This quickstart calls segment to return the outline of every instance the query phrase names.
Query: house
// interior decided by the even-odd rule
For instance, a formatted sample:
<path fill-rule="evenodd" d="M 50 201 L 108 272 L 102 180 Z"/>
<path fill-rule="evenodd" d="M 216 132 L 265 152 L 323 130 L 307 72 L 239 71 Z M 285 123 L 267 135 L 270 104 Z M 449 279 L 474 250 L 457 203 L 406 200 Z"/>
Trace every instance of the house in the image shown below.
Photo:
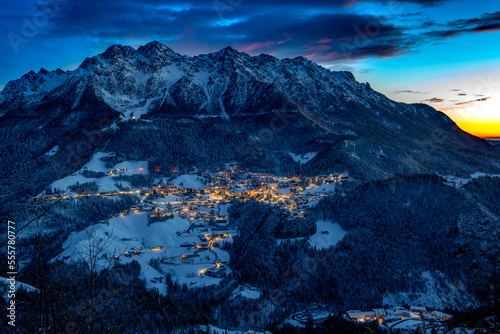
<path fill-rule="evenodd" d="M 356 321 L 363 322 L 367 320 L 374 319 L 376 314 L 375 313 L 374 311 L 366 311 L 362 312 L 362 311 L 357 310 L 355 311 L 350 311 L 346 312 L 349 318 Z"/>
<path fill-rule="evenodd" d="M 454 317 L 453 316 L 442 312 L 437 311 L 433 311 L 431 314 L 431 315 L 436 317 L 440 319 L 441 321 L 445 321 L 450 319 Z"/>
<path fill-rule="evenodd" d="M 409 311 L 410 317 L 420 319 L 422 318 L 422 313 L 413 311 L 411 311 L 410 312 Z"/>
<path fill-rule="evenodd" d="M 205 271 L 205 274 L 208 276 L 218 278 L 222 278 L 227 276 L 227 273 L 225 268 L 218 269 L 214 268 L 213 269 L 209 269 Z"/>
<path fill-rule="evenodd" d="M 199 257 L 199 255 L 195 254 L 189 254 L 187 255 L 181 255 L 180 258 L 182 259 L 186 259 L 190 258 Z"/>
<path fill-rule="evenodd" d="M 387 313 L 385 309 L 373 309 L 373 312 L 375 312 L 375 317 L 378 318 L 385 318 L 387 315 Z"/>
<path fill-rule="evenodd" d="M 417 313 L 421 314 L 426 313 L 426 309 L 425 307 L 417 306 L 411 306 L 410 309 L 411 312 L 416 313 Z"/>
<path fill-rule="evenodd" d="M 398 310 L 393 312 L 393 315 L 396 316 L 400 317 L 401 318 L 405 318 L 410 317 L 410 314 L 408 310 L 404 309 L 400 309 Z"/>

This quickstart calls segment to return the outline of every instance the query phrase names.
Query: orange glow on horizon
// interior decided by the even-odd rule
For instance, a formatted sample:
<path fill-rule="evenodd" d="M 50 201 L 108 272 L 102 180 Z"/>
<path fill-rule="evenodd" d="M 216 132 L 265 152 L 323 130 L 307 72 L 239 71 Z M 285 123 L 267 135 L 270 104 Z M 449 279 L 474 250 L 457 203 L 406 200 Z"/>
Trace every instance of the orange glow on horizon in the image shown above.
<path fill-rule="evenodd" d="M 468 122 L 457 122 L 457 125 L 463 130 L 478 137 L 485 138 L 500 138 L 500 121 L 496 122 L 484 122 L 479 121 L 477 122 L 470 121 Z"/>

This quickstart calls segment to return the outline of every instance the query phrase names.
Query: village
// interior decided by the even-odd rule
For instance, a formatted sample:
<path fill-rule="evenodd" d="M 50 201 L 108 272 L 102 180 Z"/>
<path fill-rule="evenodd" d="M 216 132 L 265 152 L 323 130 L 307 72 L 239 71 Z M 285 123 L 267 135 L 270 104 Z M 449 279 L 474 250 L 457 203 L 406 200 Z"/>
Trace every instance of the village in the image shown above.
<path fill-rule="evenodd" d="M 120 215 L 143 211 L 147 212 L 151 220 L 161 220 L 166 217 L 177 214 L 192 221 L 195 227 L 204 222 L 214 222 L 219 229 L 227 222 L 227 214 L 221 214 L 221 208 L 235 200 L 242 201 L 253 200 L 270 204 L 283 210 L 293 219 L 304 219 L 308 209 L 319 201 L 324 196 L 332 195 L 336 191 L 342 191 L 342 181 L 350 181 L 349 177 L 339 174 L 325 175 L 304 179 L 297 177 L 283 177 L 260 173 L 251 173 L 240 169 L 234 164 L 228 164 L 224 170 L 213 173 L 207 172 L 200 172 L 195 168 L 188 174 L 171 177 L 169 179 L 157 178 L 153 187 L 144 189 L 133 189 L 129 186 L 119 189 L 79 193 L 69 192 L 65 189 L 55 191 L 46 192 L 30 199 L 35 202 L 40 202 L 59 200 L 69 200 L 81 197 L 104 196 L 115 196 L 136 194 L 140 196 L 140 204 L 120 213 Z M 101 179 L 131 174 L 135 174 L 132 168 L 118 168 L 110 170 L 106 173 L 85 168 L 71 176 L 84 176 L 91 181 L 96 179 L 91 177 L 98 175 Z M 142 173 L 147 170 L 143 167 L 137 167 L 135 173 Z"/>
<path fill-rule="evenodd" d="M 305 179 L 250 172 L 239 168 L 234 164 L 228 164 L 224 169 L 214 172 L 201 172 L 194 168 L 190 173 L 181 175 L 177 173 L 167 178 L 159 176 L 155 177 L 153 186 L 137 189 L 123 181 L 122 189 L 110 187 L 115 178 L 131 175 L 148 173 L 144 162 L 127 162 L 106 172 L 97 160 L 68 177 L 64 183 L 57 181 L 53 184 L 57 191 L 44 192 L 31 200 L 37 204 L 49 201 L 74 200 L 84 197 L 135 195 L 139 197 L 139 202 L 126 210 L 114 214 L 93 227 L 93 234 L 110 235 L 112 239 L 103 255 L 103 260 L 111 259 L 124 263 L 138 260 L 149 288 L 164 290 L 167 275 L 180 285 L 199 286 L 218 284 L 221 279 L 234 274 L 230 268 L 229 254 L 223 249 L 226 243 L 230 243 L 238 231 L 231 227 L 228 220 L 228 209 L 234 201 L 255 201 L 267 203 L 283 211 L 291 220 L 304 219 L 309 209 L 323 197 L 342 191 L 342 182 L 350 182 L 349 177 L 340 174 L 319 176 Z M 71 253 L 76 254 L 88 237 L 88 230 L 86 234 L 73 233 L 67 243 L 69 247 L 59 257 L 66 260 L 74 258 Z M 99 184 L 99 191 L 78 193 L 68 190 L 76 180 L 81 184 L 88 179 Z M 328 234 L 328 230 L 321 233 Z"/>
<path fill-rule="evenodd" d="M 349 177 L 340 174 L 322 175 L 310 178 L 288 177 L 275 176 L 270 174 L 252 173 L 238 169 L 235 165 L 230 165 L 225 169 L 215 173 L 206 172 L 200 173 L 194 168 L 193 172 L 173 178 L 173 183 L 161 178 L 157 179 L 154 186 L 148 189 L 133 189 L 128 186 L 120 190 L 113 190 L 97 192 L 70 193 L 63 191 L 49 194 L 45 193 L 30 200 L 36 201 L 68 200 L 81 197 L 100 196 L 112 196 L 136 194 L 141 196 L 141 205 L 130 209 L 134 210 L 155 212 L 150 216 L 159 218 L 173 214 L 178 214 L 185 218 L 193 220 L 224 220 L 228 218 L 215 213 L 219 206 L 230 203 L 234 200 L 244 201 L 251 200 L 268 203 L 282 209 L 289 214 L 291 219 L 303 219 L 308 209 L 322 198 L 342 189 L 342 182 L 350 181 Z M 125 168 L 107 171 L 106 177 L 113 177 L 122 175 L 129 170 Z M 85 168 L 79 174 L 94 175 L 99 173 Z M 169 203 L 168 210 L 163 210 L 158 204 Z M 141 166 L 136 170 L 145 171 Z M 186 184 L 179 180 L 187 180 Z"/>
<path fill-rule="evenodd" d="M 181 175 L 177 173 L 169 177 L 156 177 L 153 186 L 139 189 L 129 186 L 119 189 L 100 187 L 97 193 L 80 193 L 61 191 L 49 194 L 43 193 L 31 200 L 37 203 L 61 200 L 77 200 L 82 197 L 97 196 L 109 197 L 127 195 L 138 196 L 139 202 L 126 210 L 117 213 L 84 231 L 72 233 L 64 245 L 69 245 L 59 257 L 64 260 L 74 259 L 74 254 L 81 253 L 81 247 L 91 235 L 112 235 L 101 260 L 125 263 L 136 261 L 141 265 L 141 277 L 145 279 L 147 287 L 166 294 L 167 277 L 178 284 L 189 288 L 217 284 L 224 278 L 238 273 L 231 271 L 229 254 L 224 249 L 225 244 L 230 243 L 239 232 L 228 222 L 229 208 L 234 201 L 247 201 L 252 200 L 269 204 L 283 211 L 292 220 L 305 218 L 309 210 L 323 197 L 343 192 L 343 183 L 352 181 L 347 175 L 335 174 L 307 178 L 276 176 L 264 173 L 254 173 L 240 169 L 235 165 L 228 164 L 225 169 L 214 172 L 200 172 L 195 168 L 189 173 Z M 422 329 L 424 333 L 437 329 L 445 328 L 445 322 L 453 317 L 449 314 L 416 306 L 408 308 L 399 307 L 374 309 L 370 311 L 351 310 L 344 313 L 345 319 L 359 323 L 374 321 L 391 332 L 402 330 L 413 330 Z M 110 184 L 109 179 L 129 173 L 145 173 L 144 164 L 133 162 L 128 164 L 129 168 L 116 168 L 106 172 L 84 168 L 70 177 L 99 177 L 101 185 Z M 330 314 L 325 307 L 316 304 L 305 310 L 292 315 L 288 321 L 292 324 L 303 326 L 312 318 L 314 324 L 321 324 Z M 250 286 L 244 294 L 258 299 L 261 293 Z M 316 234 L 329 234 L 321 223 L 317 223 L 321 228 Z M 234 296 L 241 294 L 241 286 Z"/>
<path fill-rule="evenodd" d="M 361 323 L 368 321 L 377 321 L 381 327 L 388 329 L 391 333 L 397 330 L 416 330 L 420 329 L 424 333 L 430 332 L 433 330 L 446 330 L 447 326 L 445 322 L 453 318 L 452 315 L 436 310 L 431 309 L 421 306 L 410 306 L 409 309 L 399 306 L 389 308 L 379 308 L 368 311 L 351 310 L 344 313 L 344 318 Z"/>
<path fill-rule="evenodd" d="M 343 319 L 357 323 L 363 323 L 371 321 L 377 322 L 379 327 L 390 333 L 394 333 L 402 331 L 428 333 L 447 331 L 448 327 L 446 322 L 454 317 L 452 315 L 436 310 L 421 306 L 411 306 L 407 308 L 402 306 L 397 306 L 388 308 L 375 308 L 370 311 L 350 310 L 343 313 Z M 296 326 L 303 327 L 309 324 L 318 325 L 324 322 L 332 314 L 325 305 L 316 304 L 312 304 L 304 310 L 291 315 L 286 322 Z"/>
<path fill-rule="evenodd" d="M 280 177 L 269 174 L 249 173 L 233 166 L 214 174 L 207 172 L 202 173 L 200 178 L 194 173 L 182 176 L 188 183 L 195 184 L 194 188 L 181 184 L 173 185 L 164 180 L 148 192 L 145 202 L 153 204 L 170 203 L 168 214 L 178 214 L 193 220 L 214 220 L 219 224 L 225 224 L 228 215 L 220 215 L 220 207 L 231 203 L 235 200 L 242 201 L 253 200 L 270 204 L 284 210 L 293 219 L 303 219 L 308 209 L 324 196 L 330 195 L 335 192 L 335 185 L 349 179 L 341 175 L 325 175 L 303 180 L 298 177 Z M 205 185 L 198 180 L 206 180 Z"/>

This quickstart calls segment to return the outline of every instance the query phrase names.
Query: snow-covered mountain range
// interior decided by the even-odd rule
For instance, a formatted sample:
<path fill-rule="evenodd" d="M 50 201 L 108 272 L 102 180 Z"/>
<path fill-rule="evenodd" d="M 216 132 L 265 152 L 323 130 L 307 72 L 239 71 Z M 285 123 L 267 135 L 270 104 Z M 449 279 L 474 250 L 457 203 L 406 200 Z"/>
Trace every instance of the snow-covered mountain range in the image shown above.
<path fill-rule="evenodd" d="M 248 160 L 242 142 L 271 169 L 309 173 L 347 170 L 363 178 L 378 178 L 400 173 L 445 172 L 449 173 L 492 172 L 500 155 L 499 150 L 486 142 L 462 131 L 445 115 L 426 105 L 398 103 L 373 90 L 370 85 L 357 82 L 351 73 L 331 71 L 304 58 L 280 59 L 267 55 L 251 56 L 228 47 L 217 52 L 192 57 L 178 54 L 159 42 L 152 42 L 136 49 L 130 46 L 114 45 L 101 54 L 88 58 L 74 71 L 48 71 L 30 72 L 19 79 L 9 82 L 0 94 L 0 127 L 25 133 L 23 138 L 43 138 L 47 143 L 45 151 L 58 144 L 61 148 L 53 160 L 73 149 L 71 141 L 82 136 L 82 132 L 103 133 L 106 140 L 91 143 L 92 149 L 102 146 L 108 140 L 113 141 L 106 131 L 112 128 L 115 139 L 117 131 L 140 134 L 170 131 L 158 126 L 163 122 L 177 122 L 179 131 L 187 123 L 192 127 L 224 128 L 218 132 L 226 139 L 207 144 L 199 143 L 207 153 L 216 146 L 228 153 L 224 159 Z M 183 155 L 192 164 L 203 164 L 207 155 L 200 156 L 200 148 L 184 147 Z M 175 157 L 163 152 L 154 157 L 171 165 L 180 164 Z M 294 161 L 291 157 L 305 154 L 313 156 L 307 163 Z M 133 155 L 141 155 L 141 150 L 135 149 Z M 184 136 L 194 136 L 186 130 Z M 137 148 L 145 144 L 136 142 Z M 153 158 L 148 155 L 136 158 Z"/>

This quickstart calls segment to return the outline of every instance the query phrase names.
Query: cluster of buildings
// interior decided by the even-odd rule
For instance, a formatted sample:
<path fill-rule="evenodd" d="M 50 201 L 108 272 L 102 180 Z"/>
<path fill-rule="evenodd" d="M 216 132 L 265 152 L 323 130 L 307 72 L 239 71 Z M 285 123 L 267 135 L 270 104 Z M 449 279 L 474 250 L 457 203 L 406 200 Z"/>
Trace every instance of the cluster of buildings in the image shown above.
<path fill-rule="evenodd" d="M 227 219 L 227 215 L 219 213 L 217 209 L 220 205 L 229 204 L 235 200 L 242 201 L 253 200 L 261 202 L 265 202 L 282 209 L 289 214 L 291 219 L 303 219 L 311 203 L 325 196 L 333 194 L 336 190 L 335 185 L 347 180 L 347 176 L 337 174 L 316 176 L 312 178 L 286 177 L 275 176 L 271 174 L 251 173 L 232 166 L 215 173 L 205 172 L 198 176 L 205 180 L 205 187 L 197 189 L 176 186 L 163 182 L 151 189 L 152 198 L 149 202 L 158 204 L 165 203 L 162 198 L 171 198 L 169 202 L 171 211 L 191 220 L 209 220 L 218 221 Z"/>
<path fill-rule="evenodd" d="M 267 203 L 284 211 L 292 219 L 304 219 L 314 202 L 341 189 L 340 184 L 349 178 L 342 175 L 324 175 L 311 178 L 286 177 L 263 173 L 253 173 L 240 169 L 235 165 L 227 165 L 225 169 L 215 172 L 202 172 L 195 170 L 191 173 L 167 180 L 156 179 L 154 187 L 139 189 L 125 189 L 87 194 L 54 194 L 32 199 L 41 203 L 45 200 L 71 199 L 83 196 L 115 196 L 134 194 L 140 197 L 139 203 L 113 216 L 126 216 L 140 212 L 147 213 L 148 225 L 159 223 L 161 224 L 176 216 L 186 219 L 191 223 L 186 230 L 176 232 L 178 237 L 184 240 L 177 245 L 169 245 L 168 250 L 163 247 L 167 245 L 144 246 L 147 248 L 132 248 L 123 254 L 126 257 L 135 257 L 151 251 L 166 255 L 159 257 L 159 263 L 168 266 L 191 264 L 196 266 L 208 264 L 214 266 L 202 271 L 196 270 L 198 276 L 217 278 L 226 277 L 230 272 L 226 262 L 221 261 L 214 248 L 218 242 L 232 242 L 231 238 L 239 232 L 229 229 L 228 216 L 229 206 L 235 201 L 247 201 L 251 200 Z M 105 177 L 114 177 L 128 171 L 124 168 L 110 170 Z"/>
<path fill-rule="evenodd" d="M 449 320 L 454 316 L 435 310 L 430 311 L 426 307 L 418 306 L 411 306 L 409 310 L 401 306 L 397 306 L 389 309 L 373 309 L 370 311 L 366 311 L 352 310 L 345 312 L 345 317 L 351 320 L 362 322 L 370 320 L 375 320 L 382 319 L 385 321 L 390 321 L 407 319 L 409 318 L 425 320 L 435 320 L 444 321 Z"/>
<path fill-rule="evenodd" d="M 412 306 L 408 309 L 401 306 L 397 306 L 395 307 L 386 309 L 382 308 L 377 308 L 370 311 L 351 310 L 344 313 L 344 318 L 357 322 L 376 321 L 382 326 L 386 327 L 390 330 L 398 328 L 412 327 L 415 328 L 417 327 L 430 329 L 442 326 L 444 322 L 453 318 L 452 315 L 439 311 L 420 306 Z"/>
<path fill-rule="evenodd" d="M 148 189 L 141 190 L 126 188 L 120 191 L 109 191 L 90 194 L 74 194 L 70 195 L 54 194 L 31 198 L 34 202 L 39 202 L 62 199 L 70 199 L 85 196 L 110 196 L 130 194 L 136 194 L 141 196 L 141 202 L 152 204 L 168 204 L 169 211 L 160 212 L 141 206 L 138 210 L 149 210 L 153 218 L 163 218 L 171 214 L 178 214 L 182 217 L 192 220 L 211 221 L 219 222 L 227 219 L 227 214 L 220 214 L 217 209 L 220 205 L 229 204 L 234 200 L 244 201 L 251 200 L 265 202 L 282 209 L 289 214 L 291 219 L 304 219 L 310 203 L 336 191 L 335 185 L 350 179 L 346 176 L 338 174 L 324 175 L 309 178 L 289 177 L 283 177 L 262 173 L 252 173 L 239 169 L 234 165 L 229 165 L 224 170 L 212 173 L 208 172 L 192 172 L 191 177 L 204 179 L 204 188 L 196 189 L 170 184 L 165 181 Z M 127 168 L 108 171 L 108 176 L 114 176 L 127 170 Z"/>

